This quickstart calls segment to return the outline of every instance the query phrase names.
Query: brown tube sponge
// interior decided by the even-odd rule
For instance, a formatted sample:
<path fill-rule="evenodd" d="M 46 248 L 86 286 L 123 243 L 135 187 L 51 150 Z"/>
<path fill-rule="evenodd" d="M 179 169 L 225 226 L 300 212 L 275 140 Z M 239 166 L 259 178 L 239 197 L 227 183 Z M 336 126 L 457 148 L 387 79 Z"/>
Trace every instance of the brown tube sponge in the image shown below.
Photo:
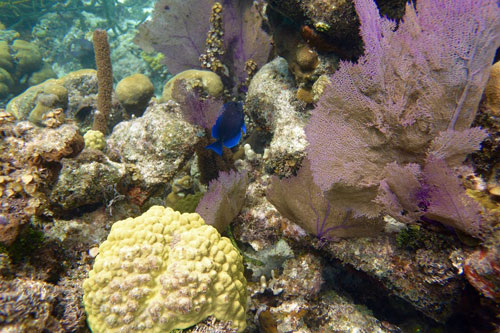
<path fill-rule="evenodd" d="M 97 111 L 95 115 L 92 129 L 100 131 L 105 135 L 107 131 L 107 124 L 111 108 L 113 83 L 112 72 L 112 68 L 110 56 L 110 50 L 107 38 L 107 34 L 105 30 L 98 29 L 93 32 L 93 41 L 97 70 L 98 88 Z"/>

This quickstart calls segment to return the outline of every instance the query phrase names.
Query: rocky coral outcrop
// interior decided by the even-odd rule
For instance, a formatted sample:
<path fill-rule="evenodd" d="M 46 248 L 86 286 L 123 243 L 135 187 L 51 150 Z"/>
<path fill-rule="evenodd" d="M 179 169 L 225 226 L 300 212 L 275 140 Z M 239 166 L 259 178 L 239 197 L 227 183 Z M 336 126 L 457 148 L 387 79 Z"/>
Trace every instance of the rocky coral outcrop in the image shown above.
<path fill-rule="evenodd" d="M 304 127 L 308 116 L 305 110 L 305 104 L 296 99 L 293 79 L 288 71 L 288 65 L 284 58 L 277 58 L 260 69 L 250 82 L 245 106 L 245 110 L 257 126 L 273 134 L 268 150 L 264 155 L 267 170 L 272 173 L 276 173 L 282 176 L 288 176 L 294 173 L 298 168 L 302 159 L 305 155 L 304 151 L 307 144 L 305 136 Z"/>
<path fill-rule="evenodd" d="M 126 167 L 122 164 L 110 161 L 107 157 L 98 150 L 90 149 L 85 149 L 76 159 L 63 159 L 61 162 L 62 167 L 56 182 L 52 188 L 49 196 L 51 203 L 65 210 L 70 210 L 82 206 L 99 203 L 105 203 L 106 199 L 114 194 L 116 184 L 123 184 L 127 176 Z"/>
<path fill-rule="evenodd" d="M 196 128 L 183 119 L 178 104 L 173 102 L 162 104 L 155 104 L 149 107 L 142 117 L 121 123 L 116 126 L 107 140 L 107 146 L 106 150 L 112 158 L 123 162 L 135 164 L 138 173 L 134 178 L 141 179 L 147 187 L 169 182 L 173 179 L 175 174 L 191 157 L 194 151 L 194 145 L 198 140 Z"/>

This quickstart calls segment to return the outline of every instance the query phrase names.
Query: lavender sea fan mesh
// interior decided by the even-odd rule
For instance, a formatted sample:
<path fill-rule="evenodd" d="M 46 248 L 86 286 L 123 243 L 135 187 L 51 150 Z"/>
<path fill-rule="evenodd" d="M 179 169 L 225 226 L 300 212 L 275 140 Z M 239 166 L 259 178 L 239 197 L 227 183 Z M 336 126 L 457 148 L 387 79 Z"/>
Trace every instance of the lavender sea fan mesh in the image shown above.
<path fill-rule="evenodd" d="M 134 40 L 142 49 L 148 52 L 156 51 L 161 53 L 165 56 L 163 60 L 167 66 L 169 71 L 175 74 L 188 69 L 201 69 L 199 58 L 205 47 L 205 39 L 210 26 L 209 18 L 212 6 L 215 1 L 180 0 L 159 0 L 155 6 L 152 20 L 146 22 L 139 27 L 139 31 Z"/>
<path fill-rule="evenodd" d="M 200 56 L 205 51 L 207 34 L 210 28 L 210 19 L 211 9 L 216 1 L 212 0 L 197 1 L 193 0 L 159 0 L 155 7 L 152 20 L 146 22 L 139 27 L 139 32 L 134 40 L 141 48 L 148 52 L 157 51 L 164 55 L 164 61 L 169 71 L 175 74 L 188 69 L 201 69 Z M 258 67 L 262 66 L 267 60 L 271 47 L 270 38 L 262 28 L 262 19 L 253 1 L 249 0 L 223 0 L 223 21 L 225 54 L 222 60 L 229 69 L 231 77 L 235 77 L 236 83 L 241 83 L 245 81 L 247 73 L 245 67 L 247 60 L 253 60 Z"/>
<path fill-rule="evenodd" d="M 481 208 L 477 202 L 467 195 L 464 188 L 456 176 L 443 160 L 431 155 L 428 159 L 423 171 L 425 181 L 429 187 L 429 202 L 425 216 L 429 218 L 450 226 L 476 237 L 481 237 L 482 218 L 480 214 Z"/>
<path fill-rule="evenodd" d="M 185 80 L 177 80 L 174 84 L 172 91 L 172 96 L 181 106 L 182 114 L 185 120 L 194 125 L 199 126 L 205 129 L 210 129 L 214 125 L 219 114 L 220 109 L 224 102 L 220 99 L 209 96 L 207 97 L 202 97 L 200 93 L 188 85 Z"/>
<path fill-rule="evenodd" d="M 372 0 L 354 0 L 361 23 L 361 33 L 365 46 L 365 55 L 356 63 L 342 62 L 326 88 L 306 128 L 306 133 L 309 144 L 307 150 L 314 179 L 332 203 L 352 209 L 357 215 L 376 216 L 381 212 L 380 207 L 373 202 L 386 165 L 394 161 L 401 165 L 412 163 L 423 164 L 431 141 L 443 131 L 450 130 L 464 131 L 470 126 L 487 79 L 490 65 L 500 41 L 500 10 L 495 0 L 419 0 L 416 9 L 408 4 L 403 21 L 397 29 L 393 21 L 379 17 L 376 5 Z M 458 143 L 452 149 L 462 149 Z"/>
<path fill-rule="evenodd" d="M 361 217 L 355 218 L 350 211 L 333 205 L 324 197 L 322 192 L 318 186 L 314 183 L 310 170 L 309 160 L 305 159 L 301 168 L 295 177 L 280 180 L 277 176 L 272 176 L 271 185 L 266 194 L 267 199 L 272 203 L 281 214 L 307 231 L 320 239 L 327 239 L 370 236 L 377 234 L 381 229 L 382 225 L 380 219 L 369 219 L 365 217 Z"/>
<path fill-rule="evenodd" d="M 224 40 L 226 55 L 224 56 L 225 62 L 230 68 L 231 72 L 236 78 L 238 83 L 243 83 L 247 77 L 246 62 L 252 60 L 259 69 L 268 59 L 271 48 L 271 38 L 262 28 L 262 18 L 258 10 L 254 1 L 242 0 L 238 1 L 230 0 L 226 0 L 222 3 L 224 8 L 223 17 L 224 27 L 225 31 Z"/>
<path fill-rule="evenodd" d="M 221 233 L 225 232 L 227 227 L 230 223 L 238 214 L 243 206 L 246 195 L 246 191 L 248 184 L 248 177 L 246 171 L 240 172 L 229 171 L 231 172 L 220 172 L 218 179 L 210 181 L 208 190 L 203 197 L 196 208 L 196 212 L 204 219 L 206 223 L 213 226 Z"/>

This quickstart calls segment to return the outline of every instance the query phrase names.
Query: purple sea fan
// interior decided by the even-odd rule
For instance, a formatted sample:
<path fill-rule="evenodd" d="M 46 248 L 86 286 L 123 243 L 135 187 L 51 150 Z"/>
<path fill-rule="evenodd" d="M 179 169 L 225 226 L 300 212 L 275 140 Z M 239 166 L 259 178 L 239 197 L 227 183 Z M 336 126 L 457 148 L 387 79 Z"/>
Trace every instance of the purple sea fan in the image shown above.
<path fill-rule="evenodd" d="M 306 158 L 301 168 L 295 177 L 280 180 L 276 175 L 272 177 L 271 184 L 266 194 L 267 199 L 271 202 L 282 215 L 318 238 L 330 240 L 336 238 L 372 236 L 378 233 L 381 229 L 382 225 L 380 219 L 371 219 L 364 217 L 355 218 L 350 211 L 332 205 L 323 195 L 321 190 L 314 182 L 310 171 L 309 162 Z"/>
<path fill-rule="evenodd" d="M 473 236 L 481 238 L 482 218 L 480 214 L 481 210 L 480 204 L 467 195 L 463 186 L 452 170 L 448 167 L 445 161 L 432 155 L 427 160 L 426 164 L 423 170 L 424 178 L 425 182 L 429 188 L 429 204 L 425 213 L 425 217 L 438 221 L 444 224 L 460 230 Z"/>
<path fill-rule="evenodd" d="M 139 32 L 134 40 L 142 49 L 148 52 L 157 51 L 164 55 L 164 61 L 169 71 L 175 74 L 188 69 L 201 69 L 200 55 L 205 52 L 207 34 L 210 29 L 210 17 L 215 0 L 196 1 L 192 0 L 159 0 L 155 6 L 152 20 L 146 22 L 139 27 Z M 246 78 L 246 61 L 251 60 L 260 68 L 267 60 L 271 47 L 270 38 L 261 27 L 263 21 L 253 1 L 249 0 L 221 0 L 223 11 L 224 49 L 225 53 L 222 61 L 228 67 L 230 76 L 236 78 L 237 83 L 243 83 Z"/>
<path fill-rule="evenodd" d="M 219 111 L 223 104 L 223 100 L 209 96 L 205 98 L 200 95 L 196 90 L 192 88 L 183 80 L 177 80 L 174 84 L 172 91 L 172 96 L 181 106 L 182 113 L 185 120 L 192 124 L 199 126 L 205 129 L 209 129 L 214 125 L 219 114 Z"/>
<path fill-rule="evenodd" d="M 196 208 L 196 212 L 204 219 L 206 223 L 213 226 L 221 233 L 225 232 L 227 227 L 230 223 L 239 213 L 244 203 L 246 195 L 246 191 L 248 184 L 248 176 L 246 171 L 240 172 L 233 172 L 235 171 L 225 172 L 221 171 L 217 179 L 210 181 L 207 193 L 203 197 Z"/>
<path fill-rule="evenodd" d="M 256 6 L 255 1 L 239 0 L 241 1 L 225 0 L 223 4 L 224 11 L 223 18 L 225 33 L 224 38 L 225 52 L 224 61 L 229 67 L 232 75 L 236 77 L 238 83 L 243 83 L 247 77 L 246 62 L 252 60 L 259 69 L 268 59 L 271 48 L 271 38 L 262 28 L 262 18 Z"/>
<path fill-rule="evenodd" d="M 201 65 L 199 59 L 200 54 L 204 51 L 206 35 L 210 26 L 209 18 L 213 1 L 179 0 L 160 0 L 156 3 L 153 15 L 153 19 L 144 23 L 139 27 L 139 31 L 134 40 L 142 49 L 148 52 L 156 51 L 161 53 L 165 56 L 164 61 L 170 72 L 175 74 L 188 69 L 201 69 Z"/>
<path fill-rule="evenodd" d="M 355 6 L 361 22 L 361 33 L 365 46 L 365 54 L 357 63 L 341 62 L 338 70 L 332 76 L 306 128 L 306 135 L 309 143 L 307 150 L 314 179 L 331 203 L 353 210 L 355 215 L 378 216 L 382 208 L 374 202 L 385 166 L 394 161 L 401 165 L 412 163 L 423 165 L 433 139 L 441 135 L 451 137 L 452 131 L 465 131 L 470 127 L 489 73 L 489 69 L 496 50 L 500 44 L 500 9 L 496 0 L 418 0 L 416 9 L 408 3 L 404 18 L 397 28 L 393 21 L 379 16 L 375 3 L 371 0 L 355 0 Z M 476 147 L 481 134 L 464 133 L 455 135 L 473 137 L 473 144 L 440 145 L 441 151 L 449 156 L 460 156 Z"/>

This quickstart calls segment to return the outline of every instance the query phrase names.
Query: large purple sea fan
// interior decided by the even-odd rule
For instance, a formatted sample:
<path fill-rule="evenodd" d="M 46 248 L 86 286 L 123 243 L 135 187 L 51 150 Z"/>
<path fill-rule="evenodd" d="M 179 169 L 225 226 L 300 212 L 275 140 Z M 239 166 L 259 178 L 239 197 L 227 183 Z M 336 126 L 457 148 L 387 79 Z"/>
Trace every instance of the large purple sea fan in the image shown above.
<path fill-rule="evenodd" d="M 402 222 L 413 223 L 422 217 L 433 220 L 481 239 L 483 231 L 487 229 L 481 214 L 482 209 L 478 202 L 467 195 L 464 187 L 452 168 L 440 157 L 430 154 L 423 169 L 417 164 L 410 164 L 403 166 L 393 163 L 387 165 L 384 170 L 384 178 L 381 183 L 376 201 L 384 208 L 384 212 Z"/>
<path fill-rule="evenodd" d="M 199 58 L 205 47 L 205 42 L 210 25 L 209 18 L 214 1 L 174 0 L 160 0 L 156 3 L 153 15 L 153 19 L 144 23 L 139 27 L 139 31 L 134 40 L 142 49 L 148 52 L 158 51 L 164 55 L 164 61 L 171 73 L 175 74 L 188 69 L 201 69 Z"/>
<path fill-rule="evenodd" d="M 171 73 L 175 74 L 188 69 L 201 69 L 200 55 L 205 52 L 207 34 L 210 28 L 210 16 L 212 12 L 212 7 L 216 1 L 212 0 L 159 0 L 155 6 L 152 20 L 147 21 L 139 27 L 139 32 L 134 40 L 142 49 L 149 52 L 156 51 L 161 53 L 165 56 L 163 60 Z M 219 0 L 223 8 L 224 49 L 225 53 L 222 60 L 229 70 L 229 76 L 235 78 L 236 83 L 242 83 L 246 78 L 245 62 L 252 60 L 259 68 L 267 61 L 271 47 L 271 39 L 262 28 L 263 20 L 254 2 L 250 0 Z"/>
<path fill-rule="evenodd" d="M 309 161 L 305 159 L 301 168 L 295 177 L 280 180 L 276 175 L 272 177 L 271 184 L 266 194 L 267 198 L 284 217 L 297 224 L 305 230 L 319 238 L 329 240 L 337 238 L 372 236 L 378 233 L 381 229 L 382 225 L 380 219 L 371 219 L 364 217 L 359 217 L 355 218 L 350 211 L 333 205 L 324 197 L 319 187 L 314 183 L 310 168 Z"/>
<path fill-rule="evenodd" d="M 486 227 L 480 214 L 481 210 L 480 204 L 467 195 L 463 186 L 452 170 L 448 167 L 445 161 L 430 155 L 423 170 L 424 180 L 428 187 L 428 206 L 425 215 L 426 217 L 440 222 L 476 237 L 481 237 L 482 229 Z"/>
<path fill-rule="evenodd" d="M 428 153 L 437 147 L 455 163 L 478 145 L 484 133 L 468 130 L 475 115 L 496 49 L 500 44 L 500 9 L 496 0 L 418 0 L 416 9 L 408 3 L 405 16 L 399 26 L 387 18 L 381 18 L 373 0 L 355 0 L 355 6 L 361 22 L 361 33 L 365 46 L 365 54 L 357 63 L 343 62 L 332 76 L 306 128 L 306 134 L 309 145 L 307 150 L 314 179 L 331 203 L 353 210 L 355 215 L 378 216 L 382 209 L 374 201 L 386 165 L 395 161 L 400 165 L 411 163 L 423 165 Z M 436 137 L 448 138 L 453 137 L 456 143 L 447 145 Z M 461 140 L 466 140 L 468 144 L 460 145 Z"/>
<path fill-rule="evenodd" d="M 196 208 L 196 212 L 204 219 L 206 223 L 213 226 L 221 233 L 225 232 L 227 227 L 231 222 L 239 213 L 244 203 L 246 196 L 246 191 L 248 184 L 248 176 L 246 171 L 240 172 L 231 171 L 227 172 L 220 171 L 218 179 L 210 181 L 207 193 L 203 197 Z"/>

